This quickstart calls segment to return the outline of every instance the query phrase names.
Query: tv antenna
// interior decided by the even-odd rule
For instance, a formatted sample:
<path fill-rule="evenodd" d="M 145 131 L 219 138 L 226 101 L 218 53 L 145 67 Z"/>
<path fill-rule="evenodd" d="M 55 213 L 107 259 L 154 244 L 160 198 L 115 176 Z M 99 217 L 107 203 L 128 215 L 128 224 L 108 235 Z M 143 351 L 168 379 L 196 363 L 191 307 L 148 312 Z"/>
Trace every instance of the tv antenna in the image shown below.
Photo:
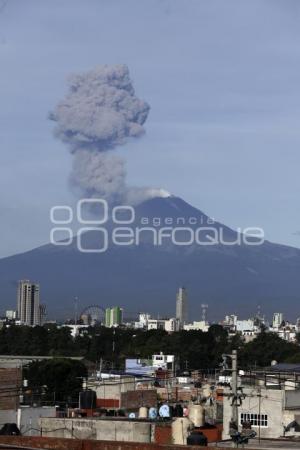
<path fill-rule="evenodd" d="M 77 325 L 78 319 L 78 305 L 79 301 L 78 297 L 75 297 L 74 300 L 74 324 Z"/>
<path fill-rule="evenodd" d="M 206 315 L 208 307 L 208 304 L 201 304 L 202 312 L 202 321 L 205 322 L 206 322 Z"/>

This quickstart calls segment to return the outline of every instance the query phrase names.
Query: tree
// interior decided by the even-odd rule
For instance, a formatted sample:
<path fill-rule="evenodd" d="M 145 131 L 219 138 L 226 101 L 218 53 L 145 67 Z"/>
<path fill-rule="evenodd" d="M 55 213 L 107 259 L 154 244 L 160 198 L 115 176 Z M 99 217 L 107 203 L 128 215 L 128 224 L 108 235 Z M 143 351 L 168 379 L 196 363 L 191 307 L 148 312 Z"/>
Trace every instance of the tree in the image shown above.
<path fill-rule="evenodd" d="M 300 352 L 299 352 L 289 357 L 285 360 L 285 363 L 294 364 L 300 364 Z"/>
<path fill-rule="evenodd" d="M 35 392 L 44 392 L 44 400 L 49 401 L 66 402 L 66 403 L 77 402 L 79 393 L 82 388 L 82 380 L 87 377 L 87 371 L 85 366 L 81 361 L 61 358 L 32 362 L 25 370 L 25 376 L 28 380 L 28 386 Z"/>
<path fill-rule="evenodd" d="M 300 335 L 299 331 L 296 335 L 296 341 L 299 345 L 300 343 Z"/>
<path fill-rule="evenodd" d="M 272 361 L 275 360 L 279 362 L 285 362 L 288 358 L 292 357 L 295 353 L 299 353 L 299 346 L 296 344 L 290 343 L 281 339 L 276 333 L 266 333 L 262 332 L 253 341 L 245 345 L 243 351 L 239 355 L 239 360 L 243 366 L 247 367 L 252 366 L 266 367 L 270 366 Z"/>

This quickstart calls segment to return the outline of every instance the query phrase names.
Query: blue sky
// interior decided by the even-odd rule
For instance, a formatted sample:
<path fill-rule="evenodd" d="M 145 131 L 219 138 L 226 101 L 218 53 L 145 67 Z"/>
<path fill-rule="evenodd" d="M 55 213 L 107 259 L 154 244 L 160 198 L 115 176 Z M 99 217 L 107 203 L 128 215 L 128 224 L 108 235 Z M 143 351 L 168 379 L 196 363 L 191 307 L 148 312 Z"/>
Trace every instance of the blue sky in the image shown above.
<path fill-rule="evenodd" d="M 53 137 L 53 123 L 47 120 L 48 113 L 66 93 L 66 77 L 71 73 L 90 69 L 99 64 L 124 63 L 128 65 L 138 95 L 152 106 L 146 125 L 146 134 L 142 139 L 129 143 L 121 151 L 127 157 L 128 184 L 163 187 L 231 227 L 262 226 L 269 240 L 300 247 L 299 169 L 300 163 L 300 76 L 300 3 L 296 0 L 61 0 L 8 0 L 0 12 L 0 56 L 1 60 L 0 107 L 0 166 L 1 238 L 0 257 L 19 252 L 49 242 L 49 209 L 56 204 L 75 204 L 76 199 L 68 186 L 71 158 L 64 144 Z"/>

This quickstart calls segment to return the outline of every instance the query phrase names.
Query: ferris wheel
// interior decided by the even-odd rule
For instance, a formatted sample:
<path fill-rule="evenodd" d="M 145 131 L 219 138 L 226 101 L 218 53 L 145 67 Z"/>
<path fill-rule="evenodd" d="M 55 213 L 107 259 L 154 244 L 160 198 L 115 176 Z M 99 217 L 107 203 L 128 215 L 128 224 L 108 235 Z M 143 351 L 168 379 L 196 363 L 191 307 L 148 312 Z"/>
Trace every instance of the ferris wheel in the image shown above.
<path fill-rule="evenodd" d="M 97 324 L 105 322 L 104 321 L 105 313 L 105 309 L 102 307 L 98 305 L 90 305 L 82 311 L 80 317 L 84 324 L 89 325 L 93 325 Z"/>

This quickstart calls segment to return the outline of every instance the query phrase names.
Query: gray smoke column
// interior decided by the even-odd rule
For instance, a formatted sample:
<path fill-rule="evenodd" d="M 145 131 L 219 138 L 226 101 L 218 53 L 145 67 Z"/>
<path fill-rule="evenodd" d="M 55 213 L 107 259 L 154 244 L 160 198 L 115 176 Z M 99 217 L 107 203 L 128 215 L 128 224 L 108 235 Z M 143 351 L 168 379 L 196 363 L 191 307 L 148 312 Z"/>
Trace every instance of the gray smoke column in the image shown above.
<path fill-rule="evenodd" d="M 50 115 L 50 119 L 56 121 L 55 135 L 68 145 L 74 157 L 71 178 L 72 183 L 80 188 L 83 194 L 89 197 L 96 197 L 105 198 L 113 202 L 120 202 L 129 201 L 133 203 L 141 201 L 146 198 L 164 194 L 159 190 L 152 190 L 137 188 L 127 188 L 126 181 L 125 161 L 111 151 L 117 147 L 124 144 L 131 138 L 140 137 L 144 132 L 143 125 L 147 118 L 150 107 L 146 102 L 136 97 L 127 66 L 123 65 L 101 65 L 92 70 L 82 74 L 74 75 L 69 78 L 69 92 Z"/>

